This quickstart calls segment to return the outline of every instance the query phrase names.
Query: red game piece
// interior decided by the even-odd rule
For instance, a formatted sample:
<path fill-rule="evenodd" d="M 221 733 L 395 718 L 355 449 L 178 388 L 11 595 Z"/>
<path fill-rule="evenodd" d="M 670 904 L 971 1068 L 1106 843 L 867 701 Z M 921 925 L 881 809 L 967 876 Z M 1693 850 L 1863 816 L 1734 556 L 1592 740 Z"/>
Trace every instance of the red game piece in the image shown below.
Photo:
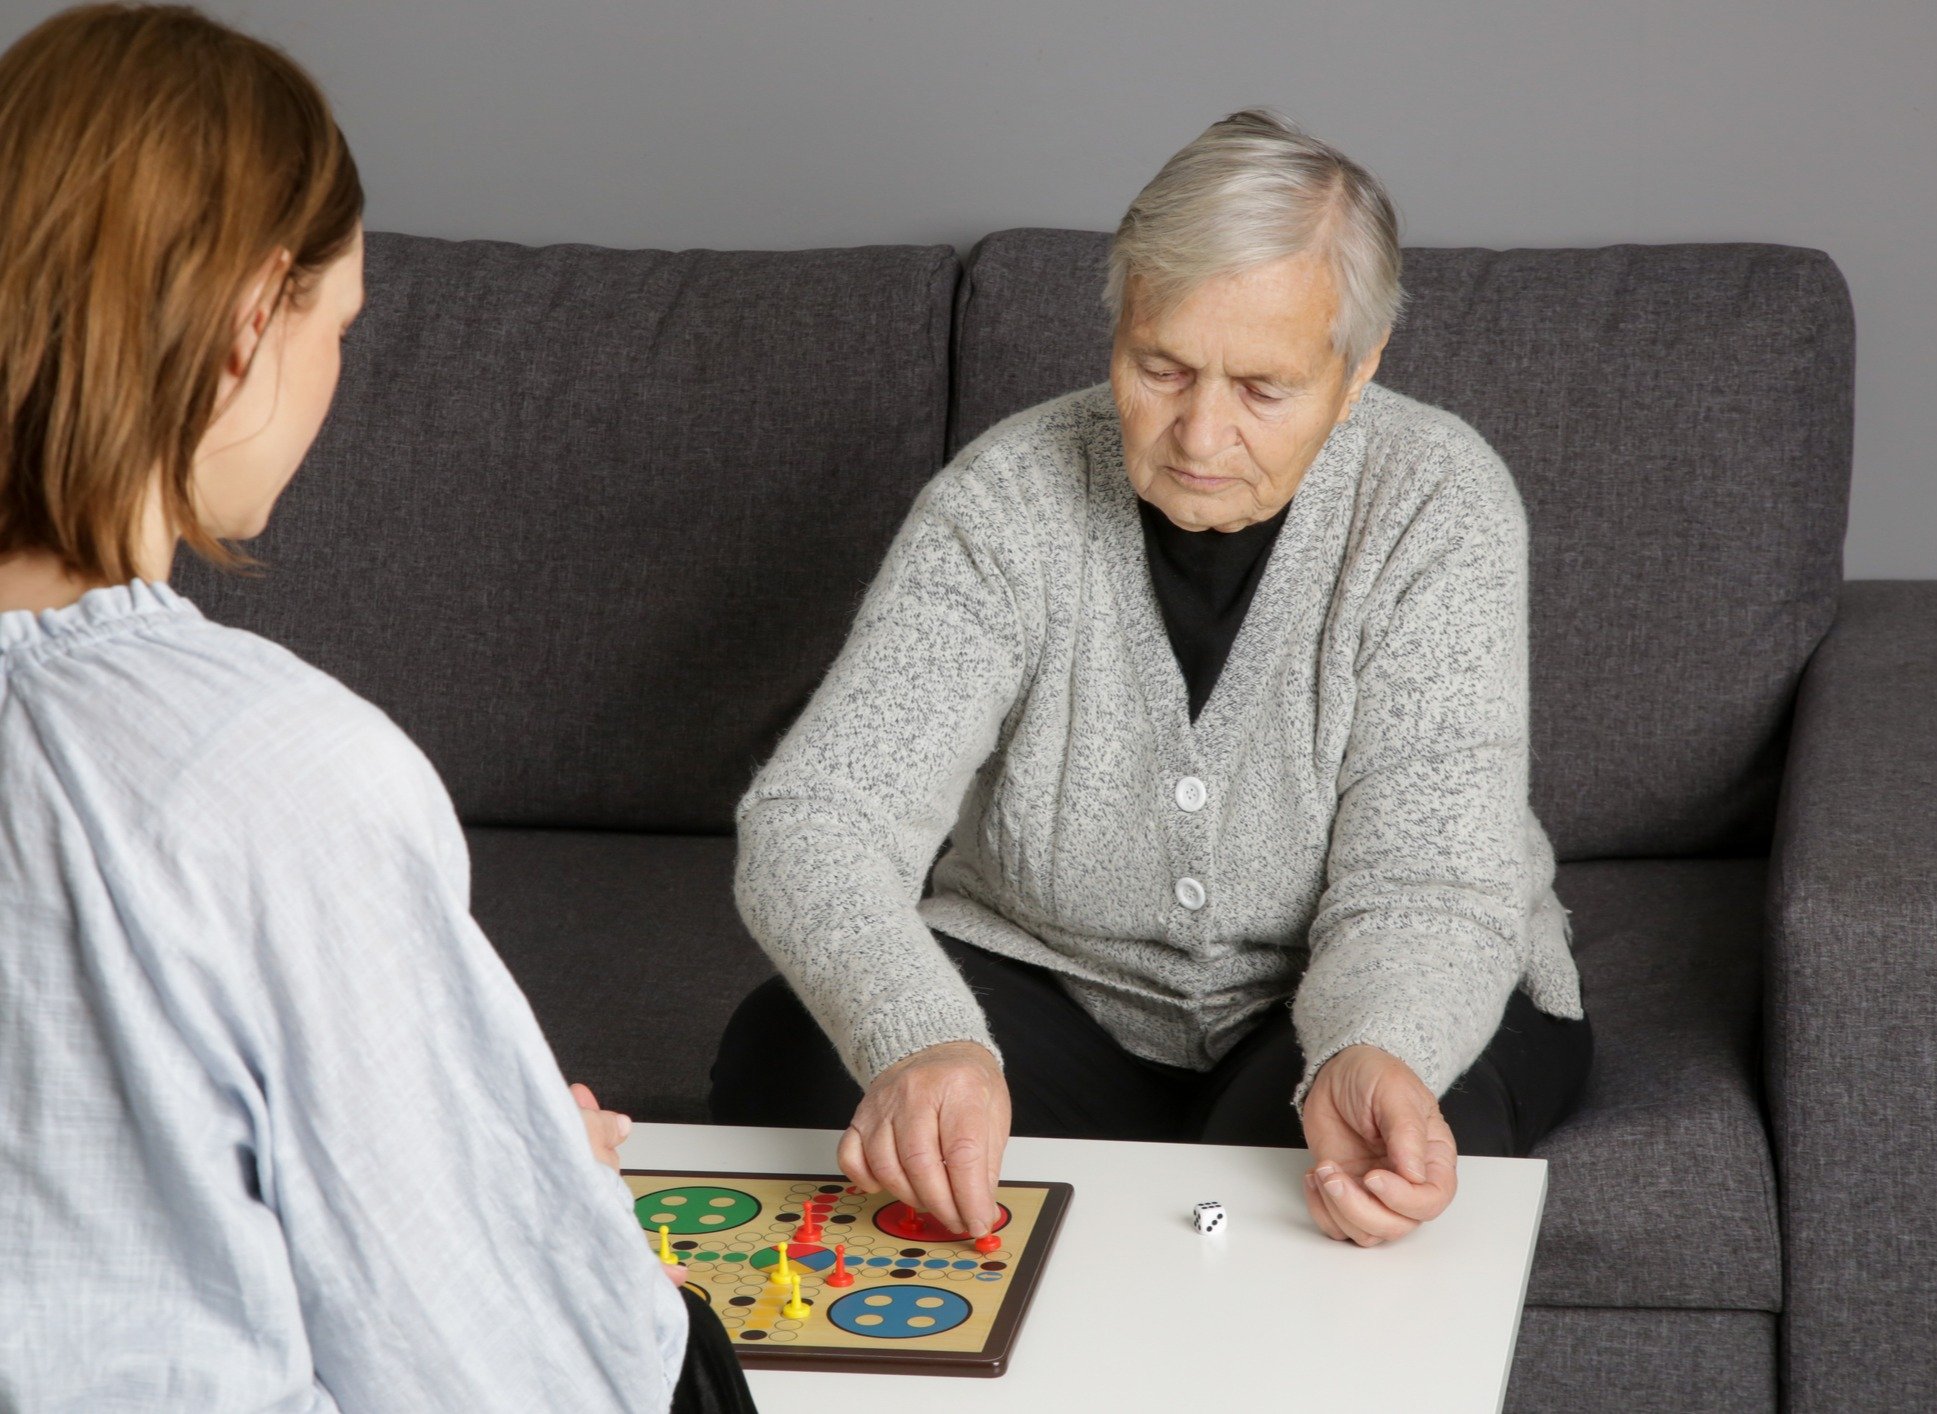
<path fill-rule="evenodd" d="M 847 1270 L 845 1262 L 845 1243 L 836 1245 L 836 1263 L 831 1272 L 823 1279 L 826 1286 L 837 1288 L 844 1288 L 853 1284 L 855 1280 L 854 1276 Z"/>
<path fill-rule="evenodd" d="M 973 1245 L 978 1252 L 986 1254 L 994 1252 L 1000 1248 L 1002 1239 L 993 1232 L 976 1239 Z"/>

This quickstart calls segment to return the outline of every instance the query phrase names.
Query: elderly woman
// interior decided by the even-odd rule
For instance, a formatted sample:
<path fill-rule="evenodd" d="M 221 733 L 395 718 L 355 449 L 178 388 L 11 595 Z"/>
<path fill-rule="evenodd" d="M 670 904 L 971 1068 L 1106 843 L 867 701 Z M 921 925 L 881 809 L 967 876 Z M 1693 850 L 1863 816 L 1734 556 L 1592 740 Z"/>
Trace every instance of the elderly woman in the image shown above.
<path fill-rule="evenodd" d="M 1528 804 L 1527 556 L 1524 514 L 1507 467 L 1469 425 L 1371 382 L 1402 299 L 1395 214 L 1372 175 L 1268 111 L 1246 111 L 1214 125 L 1169 161 L 1127 211 L 1111 246 L 1107 297 L 1117 315 L 1109 381 L 1011 417 L 965 448 L 916 499 L 834 667 L 741 804 L 737 902 L 782 974 L 742 1003 L 714 1065 L 714 1112 L 722 1121 L 843 1127 L 842 1168 L 978 1236 L 998 1217 L 992 1190 L 1008 1132 L 1308 1146 L 1305 1199 L 1329 1236 L 1372 1246 L 1439 1214 L 1454 1196 L 1456 1152 L 1519 1155 L 1569 1113 L 1592 1053 L 1549 845 Z"/>

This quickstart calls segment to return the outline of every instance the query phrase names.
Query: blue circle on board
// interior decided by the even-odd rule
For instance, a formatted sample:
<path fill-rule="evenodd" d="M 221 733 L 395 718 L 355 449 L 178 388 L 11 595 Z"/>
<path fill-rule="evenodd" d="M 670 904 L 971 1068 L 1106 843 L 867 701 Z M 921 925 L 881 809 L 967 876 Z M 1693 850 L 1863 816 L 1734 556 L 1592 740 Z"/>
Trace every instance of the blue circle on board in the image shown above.
<path fill-rule="evenodd" d="M 907 1258 L 899 1258 L 893 1260 L 893 1265 L 898 1268 L 907 1269 L 912 1269 L 921 1265 L 917 1259 Z"/>
<path fill-rule="evenodd" d="M 979 1264 L 975 1261 L 969 1260 L 957 1260 L 952 1265 L 954 1270 L 975 1270 Z"/>
<path fill-rule="evenodd" d="M 913 1339 L 948 1331 L 968 1320 L 973 1308 L 967 1300 L 955 1292 L 943 1288 L 914 1284 L 854 1291 L 839 1298 L 827 1310 L 828 1319 L 839 1329 L 855 1335 L 885 1339 Z"/>
<path fill-rule="evenodd" d="M 881 1268 L 891 1265 L 893 1259 L 885 1257 L 878 1256 L 866 1258 L 866 1264 L 871 1267 Z"/>
<path fill-rule="evenodd" d="M 948 1261 L 944 1259 L 928 1259 L 922 1263 L 923 1268 L 939 1270 L 945 1269 L 950 1265 Z"/>

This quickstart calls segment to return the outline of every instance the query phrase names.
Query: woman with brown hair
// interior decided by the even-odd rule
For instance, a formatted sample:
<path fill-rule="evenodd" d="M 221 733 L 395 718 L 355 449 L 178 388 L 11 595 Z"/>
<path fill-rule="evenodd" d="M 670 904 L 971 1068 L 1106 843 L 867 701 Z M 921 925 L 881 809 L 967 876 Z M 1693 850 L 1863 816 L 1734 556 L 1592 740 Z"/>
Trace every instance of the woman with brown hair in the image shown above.
<path fill-rule="evenodd" d="M 276 645 L 206 620 L 165 582 L 179 542 L 225 565 L 264 522 L 318 431 L 337 383 L 341 338 L 362 304 L 362 194 L 355 165 L 321 92 L 284 54 L 183 7 L 96 5 L 55 15 L 0 59 L 0 864 L 0 1407 L 225 1411 L 750 1409 L 725 1333 L 654 1259 L 613 1168 L 626 1121 L 572 1097 L 524 999 L 469 915 L 466 844 L 434 769 L 382 713 Z"/>

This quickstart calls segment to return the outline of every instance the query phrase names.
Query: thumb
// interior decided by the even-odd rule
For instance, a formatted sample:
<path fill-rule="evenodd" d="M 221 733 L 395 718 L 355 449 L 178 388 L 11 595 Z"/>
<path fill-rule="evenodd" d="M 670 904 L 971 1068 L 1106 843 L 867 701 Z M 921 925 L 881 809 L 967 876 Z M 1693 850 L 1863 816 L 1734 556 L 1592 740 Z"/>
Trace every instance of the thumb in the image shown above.
<path fill-rule="evenodd" d="M 572 1095 L 579 1108 L 590 1111 L 597 1111 L 600 1107 L 595 1096 L 586 1085 L 579 1083 L 572 1083 L 569 1088 Z"/>
<path fill-rule="evenodd" d="M 1409 1096 L 1386 1099 L 1380 1104 L 1378 1117 L 1389 1166 L 1410 1182 L 1423 1183 L 1426 1179 L 1427 1118 Z"/>

